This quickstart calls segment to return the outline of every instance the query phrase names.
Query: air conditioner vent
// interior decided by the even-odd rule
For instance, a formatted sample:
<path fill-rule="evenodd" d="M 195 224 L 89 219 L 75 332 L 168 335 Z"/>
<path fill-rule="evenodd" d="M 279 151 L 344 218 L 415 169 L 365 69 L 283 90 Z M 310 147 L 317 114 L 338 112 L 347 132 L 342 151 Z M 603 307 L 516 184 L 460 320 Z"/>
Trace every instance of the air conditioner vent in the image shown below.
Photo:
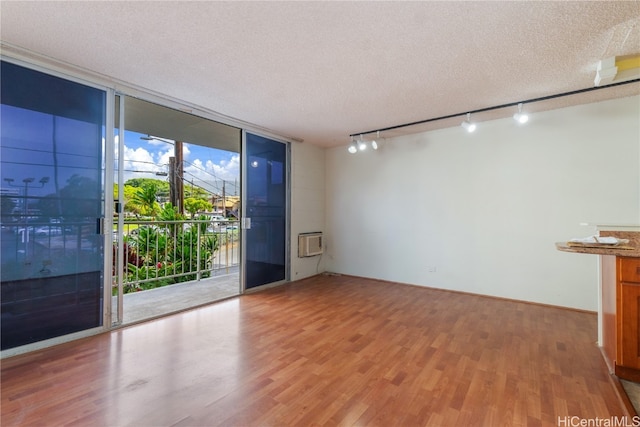
<path fill-rule="evenodd" d="M 298 247 L 298 257 L 309 257 L 319 255 L 323 253 L 323 236 L 322 232 L 313 232 L 311 233 L 305 233 L 299 234 Z"/>

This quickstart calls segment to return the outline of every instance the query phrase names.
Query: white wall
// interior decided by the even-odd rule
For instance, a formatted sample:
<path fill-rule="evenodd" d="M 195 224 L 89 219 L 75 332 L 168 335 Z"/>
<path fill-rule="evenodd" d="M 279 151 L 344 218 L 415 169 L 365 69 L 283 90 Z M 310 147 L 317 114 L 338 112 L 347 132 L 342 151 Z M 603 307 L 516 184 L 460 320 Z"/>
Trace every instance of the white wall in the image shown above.
<path fill-rule="evenodd" d="M 292 143 L 291 150 L 291 178 L 291 280 L 297 280 L 317 274 L 324 271 L 324 258 L 319 256 L 304 258 L 298 258 L 298 233 L 325 231 L 325 150 L 309 144 Z"/>
<path fill-rule="evenodd" d="M 526 126 L 519 126 L 510 118 L 481 123 L 473 135 L 458 127 L 398 138 L 388 141 L 380 150 L 352 155 L 343 147 L 328 150 L 326 157 L 326 182 L 327 236 L 326 270 L 346 274 L 591 310 L 597 310 L 597 256 L 563 253 L 555 249 L 554 242 L 594 234 L 594 228 L 581 226 L 580 222 L 640 223 L 640 96 L 534 114 Z"/>

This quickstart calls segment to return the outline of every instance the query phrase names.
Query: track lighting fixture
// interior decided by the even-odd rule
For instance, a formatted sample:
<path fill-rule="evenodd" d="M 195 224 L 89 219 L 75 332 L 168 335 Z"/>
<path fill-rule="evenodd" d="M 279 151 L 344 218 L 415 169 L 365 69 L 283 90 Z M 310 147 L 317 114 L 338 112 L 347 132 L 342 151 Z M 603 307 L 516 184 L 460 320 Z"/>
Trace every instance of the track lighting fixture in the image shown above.
<path fill-rule="evenodd" d="M 523 103 L 519 103 L 518 106 L 518 112 L 513 115 L 514 121 L 515 119 L 518 123 L 523 124 L 527 122 L 529 118 L 527 114 L 522 112 L 522 109 Z"/>
<path fill-rule="evenodd" d="M 477 126 L 476 125 L 476 124 L 471 122 L 470 119 L 471 113 L 467 113 L 467 120 L 463 121 L 461 124 L 462 127 L 469 133 L 471 133 L 475 131 Z"/>
<path fill-rule="evenodd" d="M 354 154 L 360 151 L 366 151 L 369 145 L 371 146 L 372 150 L 378 150 L 380 146 L 380 142 L 383 140 L 380 136 L 380 131 L 377 131 L 377 136 L 370 140 L 365 139 L 363 134 L 359 134 L 356 140 L 356 135 L 351 135 L 351 141 L 348 147 L 348 153 Z"/>
<path fill-rule="evenodd" d="M 482 108 L 464 113 L 455 113 L 397 125 L 387 127 L 374 130 L 369 130 L 352 134 L 350 136 L 371 134 L 375 132 L 389 131 L 407 127 L 429 123 L 442 120 L 447 120 L 467 114 L 467 120 L 460 125 L 469 132 L 473 132 L 477 127 L 475 124 L 471 123 L 469 119 L 471 113 L 479 113 L 513 107 L 517 105 L 519 109 L 518 113 L 514 117 L 519 123 L 525 123 L 528 119 L 527 114 L 521 111 L 522 105 L 527 104 L 546 101 L 552 99 L 576 95 L 597 90 L 608 89 L 627 84 L 635 84 L 640 82 L 640 78 L 625 79 L 620 81 L 602 84 L 601 80 L 602 76 L 596 77 L 596 86 L 534 98 L 487 107 Z M 606 63 L 599 64 L 599 70 L 612 65 L 610 61 L 616 58 L 612 58 Z M 635 57 L 628 60 L 623 60 L 627 67 L 629 63 L 635 64 L 638 58 Z M 617 65 L 617 60 L 614 64 Z"/>

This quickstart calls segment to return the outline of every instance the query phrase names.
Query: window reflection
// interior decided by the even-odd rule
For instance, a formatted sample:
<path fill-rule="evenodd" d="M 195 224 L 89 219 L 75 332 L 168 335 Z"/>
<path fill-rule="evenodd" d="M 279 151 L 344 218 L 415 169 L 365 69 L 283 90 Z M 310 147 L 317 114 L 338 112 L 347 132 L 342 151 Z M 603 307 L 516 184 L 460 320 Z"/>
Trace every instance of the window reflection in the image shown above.
<path fill-rule="evenodd" d="M 106 93 L 100 90 L 3 61 L 2 68 L 0 118 L 2 124 L 0 134 L 1 235 L 0 270 L 2 293 L 2 349 L 9 348 L 101 325 L 103 252 L 102 236 L 97 231 L 97 220 L 103 216 L 102 159 L 105 123 Z"/>

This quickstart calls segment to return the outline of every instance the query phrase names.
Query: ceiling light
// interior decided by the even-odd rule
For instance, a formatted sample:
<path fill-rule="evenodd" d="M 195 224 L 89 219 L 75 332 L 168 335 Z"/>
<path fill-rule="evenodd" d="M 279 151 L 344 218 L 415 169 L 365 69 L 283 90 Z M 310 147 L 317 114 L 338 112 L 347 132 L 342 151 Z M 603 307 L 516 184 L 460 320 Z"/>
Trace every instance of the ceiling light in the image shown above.
<path fill-rule="evenodd" d="M 377 135 L 376 138 L 371 141 L 371 146 L 373 150 L 377 150 L 378 148 L 378 144 L 377 140 L 381 139 L 380 138 L 380 133 L 381 132 L 377 131 Z"/>
<path fill-rule="evenodd" d="M 367 146 L 364 140 L 363 139 L 362 134 L 360 135 L 360 139 L 358 142 L 357 146 L 358 150 L 362 151 L 366 150 Z"/>
<path fill-rule="evenodd" d="M 355 141 L 353 137 L 351 138 L 351 142 L 348 148 L 348 152 L 352 154 L 353 154 L 357 153 L 358 149 Z"/>
<path fill-rule="evenodd" d="M 467 113 L 467 120 L 463 121 L 461 124 L 461 125 L 467 132 L 471 133 L 475 131 L 477 126 L 476 125 L 475 123 L 471 123 L 470 121 L 470 117 L 471 113 Z"/>
<path fill-rule="evenodd" d="M 523 104 L 519 102 L 518 107 L 518 111 L 517 113 L 513 115 L 514 121 L 515 119 L 518 123 L 523 124 L 527 122 L 529 118 L 529 117 L 526 113 L 522 113 L 522 108 Z"/>

